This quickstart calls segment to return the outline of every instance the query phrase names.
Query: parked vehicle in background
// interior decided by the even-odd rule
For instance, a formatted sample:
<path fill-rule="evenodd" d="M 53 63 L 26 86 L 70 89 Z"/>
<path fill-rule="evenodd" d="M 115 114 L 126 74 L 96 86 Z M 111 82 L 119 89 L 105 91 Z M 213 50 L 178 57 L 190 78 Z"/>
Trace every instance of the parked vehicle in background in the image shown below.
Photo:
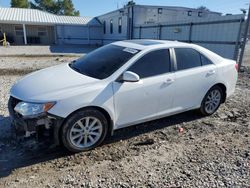
<path fill-rule="evenodd" d="M 115 130 L 132 125 L 198 108 L 203 115 L 212 115 L 226 99 L 234 93 L 237 77 L 237 65 L 235 61 L 223 58 L 216 54 L 200 46 L 178 42 L 150 40 L 131 40 L 117 42 L 104 46 L 73 62 L 41 70 L 28 75 L 17 82 L 12 88 L 9 103 L 9 110 L 18 134 L 29 136 L 48 130 L 53 130 L 54 140 L 56 144 L 62 143 L 69 151 L 76 152 L 89 150 L 101 144 L 105 138 Z"/>

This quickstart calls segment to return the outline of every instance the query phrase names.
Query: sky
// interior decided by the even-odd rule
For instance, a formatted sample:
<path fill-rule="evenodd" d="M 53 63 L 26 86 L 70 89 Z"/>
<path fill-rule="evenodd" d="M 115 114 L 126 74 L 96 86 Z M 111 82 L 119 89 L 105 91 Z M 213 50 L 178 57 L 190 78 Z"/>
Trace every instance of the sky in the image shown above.
<path fill-rule="evenodd" d="M 135 4 L 152 5 L 177 6 L 180 6 L 192 8 L 196 8 L 202 5 L 202 6 L 206 6 L 208 8 L 212 11 L 221 12 L 224 14 L 229 13 L 233 14 L 237 14 L 241 13 L 240 9 L 243 8 L 248 9 L 249 2 L 250 0 L 133 0 L 137 3 Z M 81 16 L 98 16 L 107 12 L 115 10 L 118 6 L 120 8 L 128 2 L 128 0 L 73 0 L 76 9 L 80 11 Z M 0 0 L 0 7 L 9 7 L 10 5 L 10 0 Z"/>

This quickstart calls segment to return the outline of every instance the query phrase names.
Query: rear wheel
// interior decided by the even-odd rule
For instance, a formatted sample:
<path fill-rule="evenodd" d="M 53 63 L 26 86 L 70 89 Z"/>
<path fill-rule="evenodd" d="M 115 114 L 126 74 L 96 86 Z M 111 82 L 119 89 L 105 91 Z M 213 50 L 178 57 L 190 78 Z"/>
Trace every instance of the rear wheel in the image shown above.
<path fill-rule="evenodd" d="M 93 109 L 89 109 L 91 110 L 87 110 L 79 111 L 72 115 L 66 122 L 63 126 L 62 131 L 62 141 L 64 145 L 69 151 L 74 152 L 78 152 L 90 150 L 96 147 L 102 143 L 105 138 L 107 134 L 107 130 L 108 125 L 107 120 L 103 114 L 97 110 Z"/>
<path fill-rule="evenodd" d="M 211 115 L 216 112 L 222 102 L 223 94 L 222 89 L 218 86 L 214 86 L 208 91 L 203 100 L 200 108 L 200 112 L 204 115 Z"/>

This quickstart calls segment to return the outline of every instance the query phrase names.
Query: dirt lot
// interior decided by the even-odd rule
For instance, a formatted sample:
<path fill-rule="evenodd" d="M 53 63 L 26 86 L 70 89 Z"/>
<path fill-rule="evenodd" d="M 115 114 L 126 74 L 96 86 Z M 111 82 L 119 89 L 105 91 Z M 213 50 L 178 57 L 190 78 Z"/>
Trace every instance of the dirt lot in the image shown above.
<path fill-rule="evenodd" d="M 193 111 L 147 123 L 120 130 L 102 146 L 92 151 L 71 155 L 62 148 L 51 149 L 41 143 L 38 147 L 33 141 L 17 142 L 11 137 L 10 124 L 7 109 L 8 92 L 12 84 L 24 74 L 48 66 L 72 60 L 74 57 L 28 58 L 9 58 L 0 58 L 1 65 L 0 70 L 0 181 L 0 187 L 126 187 L 250 187 L 250 74 L 250 70 L 240 74 L 235 94 L 222 105 L 218 112 L 210 117 L 202 117 Z M 178 132 L 180 127 L 184 128 L 184 132 Z"/>
<path fill-rule="evenodd" d="M 84 54 L 88 53 L 97 47 L 95 46 L 73 45 L 56 45 L 46 46 L 42 45 L 42 46 L 37 45 L 33 46 L 28 45 L 20 46 L 11 46 L 6 48 L 1 45 L 0 46 L 0 56 L 25 55 L 63 55 L 68 54 L 66 55 Z"/>

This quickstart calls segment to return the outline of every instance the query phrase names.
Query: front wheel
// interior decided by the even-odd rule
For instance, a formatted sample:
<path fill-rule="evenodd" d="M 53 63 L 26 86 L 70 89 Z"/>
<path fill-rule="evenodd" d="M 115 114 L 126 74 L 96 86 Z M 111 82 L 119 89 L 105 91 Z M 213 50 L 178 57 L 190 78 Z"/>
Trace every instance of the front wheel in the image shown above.
<path fill-rule="evenodd" d="M 203 100 L 200 108 L 200 112 L 204 115 L 209 116 L 207 115 L 211 115 L 216 112 L 222 102 L 222 98 L 223 94 L 222 89 L 218 86 L 214 86 L 208 91 Z"/>
<path fill-rule="evenodd" d="M 97 110 L 93 109 L 89 109 L 89 110 L 78 111 L 69 118 L 63 126 L 62 129 L 62 141 L 64 145 L 69 151 L 74 152 L 78 152 L 90 150 L 96 147 L 102 143 L 105 138 L 107 134 L 108 123 L 107 120 L 103 114 Z"/>

